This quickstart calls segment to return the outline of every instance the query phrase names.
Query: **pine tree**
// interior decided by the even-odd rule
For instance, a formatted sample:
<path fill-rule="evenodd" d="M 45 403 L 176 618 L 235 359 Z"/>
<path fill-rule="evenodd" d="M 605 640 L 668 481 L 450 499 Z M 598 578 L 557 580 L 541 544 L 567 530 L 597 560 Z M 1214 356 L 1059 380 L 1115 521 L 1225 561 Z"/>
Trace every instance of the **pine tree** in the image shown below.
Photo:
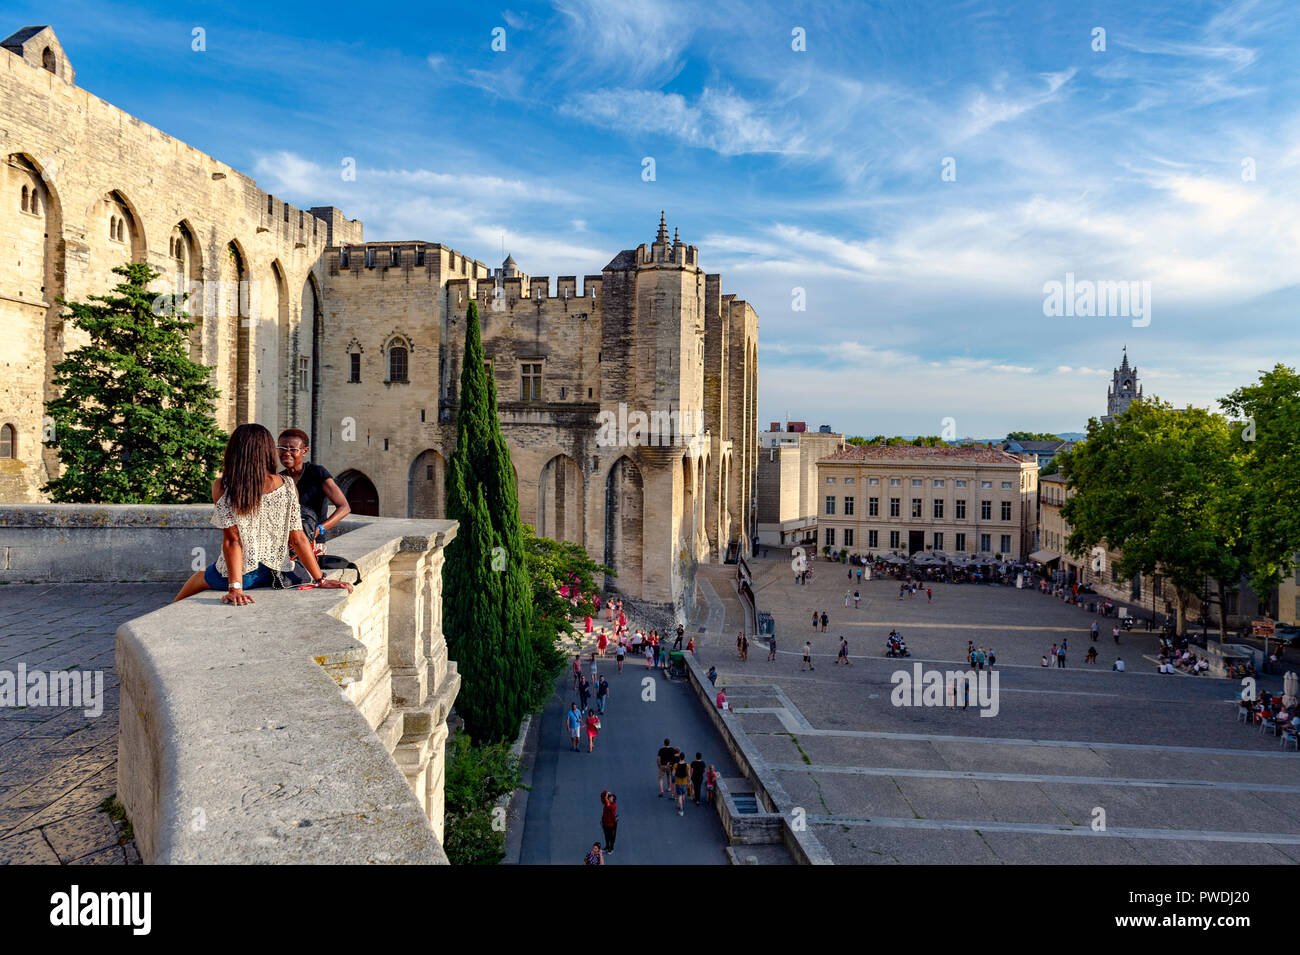
<path fill-rule="evenodd" d="M 87 303 L 60 301 L 68 310 L 64 316 L 89 335 L 90 343 L 73 350 L 55 366 L 57 396 L 45 405 L 54 430 L 46 442 L 56 447 L 63 473 L 42 488 L 57 502 L 88 503 L 198 503 L 210 501 L 210 483 L 219 466 L 227 436 L 219 428 L 212 414 L 218 392 L 209 384 L 209 369 L 189 358 L 188 330 L 193 323 L 181 306 L 156 315 L 153 305 L 157 297 L 147 287 L 160 273 L 143 263 L 132 263 L 112 269 L 124 279 L 109 296 L 90 296 Z"/>
<path fill-rule="evenodd" d="M 457 424 L 457 447 L 449 462 L 447 480 L 447 518 L 460 522 L 459 531 L 447 550 L 444 578 L 444 623 L 450 655 L 457 660 L 463 683 L 457 706 L 471 737 L 481 743 L 514 738 L 531 703 L 535 656 L 532 643 L 532 600 L 510 455 L 499 426 L 494 380 L 486 367 L 476 303 L 469 302 Z"/>

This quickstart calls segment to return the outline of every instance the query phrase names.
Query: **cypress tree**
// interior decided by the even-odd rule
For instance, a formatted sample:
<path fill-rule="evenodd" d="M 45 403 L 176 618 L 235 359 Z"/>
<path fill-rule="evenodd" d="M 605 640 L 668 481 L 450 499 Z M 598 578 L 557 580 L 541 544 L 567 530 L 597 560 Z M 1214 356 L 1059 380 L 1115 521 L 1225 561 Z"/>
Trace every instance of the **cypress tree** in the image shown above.
<path fill-rule="evenodd" d="M 189 359 L 188 331 L 193 321 L 173 300 L 161 315 L 153 309 L 157 296 L 147 287 L 160 273 L 143 263 L 132 263 L 112 269 L 124 279 L 109 296 L 90 296 L 87 303 L 61 301 L 74 325 L 89 334 L 89 344 L 73 349 L 55 368 L 54 386 L 60 393 L 45 406 L 54 430 L 45 442 L 56 446 L 63 473 L 42 488 L 57 502 L 88 503 L 205 503 L 210 501 L 210 483 L 220 463 L 226 439 L 213 417 L 213 403 L 219 393 L 209 383 L 209 368 Z"/>
<path fill-rule="evenodd" d="M 463 680 L 457 707 L 476 743 L 513 739 L 530 704 L 535 661 L 531 639 L 532 603 L 510 455 L 499 426 L 495 385 L 486 365 L 476 304 L 470 301 L 466 321 L 466 337 L 461 376 L 456 448 L 447 466 L 447 518 L 460 522 L 459 531 L 447 550 L 444 574 L 444 624 L 450 655 L 456 660 Z"/>

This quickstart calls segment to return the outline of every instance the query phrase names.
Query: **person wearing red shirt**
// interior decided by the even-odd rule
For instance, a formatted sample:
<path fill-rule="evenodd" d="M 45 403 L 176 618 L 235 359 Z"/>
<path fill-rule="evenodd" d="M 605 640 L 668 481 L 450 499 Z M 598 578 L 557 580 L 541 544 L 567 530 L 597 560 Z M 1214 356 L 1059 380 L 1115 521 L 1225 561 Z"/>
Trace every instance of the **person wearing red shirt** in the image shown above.
<path fill-rule="evenodd" d="M 601 727 L 600 721 L 594 710 L 588 708 L 586 720 L 586 730 L 589 742 L 589 753 L 594 752 L 594 741 Z"/>
<path fill-rule="evenodd" d="M 602 805 L 601 826 L 605 839 L 604 852 L 613 854 L 617 832 L 618 817 L 617 812 L 616 795 L 609 791 L 603 791 L 600 796 Z"/>

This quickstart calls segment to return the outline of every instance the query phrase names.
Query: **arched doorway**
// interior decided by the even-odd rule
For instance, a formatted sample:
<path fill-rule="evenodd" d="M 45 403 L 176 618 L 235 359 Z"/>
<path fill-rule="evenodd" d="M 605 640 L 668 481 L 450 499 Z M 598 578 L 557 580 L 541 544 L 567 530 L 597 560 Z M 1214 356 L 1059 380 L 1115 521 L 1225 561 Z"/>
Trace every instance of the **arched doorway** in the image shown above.
<path fill-rule="evenodd" d="M 408 475 L 408 516 L 414 518 L 428 518 L 441 519 L 445 517 L 445 479 L 446 461 L 438 451 L 429 449 L 417 456 L 413 462 Z"/>
<path fill-rule="evenodd" d="M 371 480 L 362 472 L 349 470 L 338 476 L 337 482 L 344 494 L 353 513 L 365 516 L 379 516 L 379 505 L 377 489 Z"/>

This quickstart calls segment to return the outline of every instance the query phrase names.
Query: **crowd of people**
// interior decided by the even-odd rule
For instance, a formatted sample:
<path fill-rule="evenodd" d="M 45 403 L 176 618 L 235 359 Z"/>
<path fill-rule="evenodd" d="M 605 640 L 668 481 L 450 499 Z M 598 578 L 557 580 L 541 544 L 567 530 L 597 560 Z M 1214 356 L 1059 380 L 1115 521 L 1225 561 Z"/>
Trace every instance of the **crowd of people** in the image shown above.
<path fill-rule="evenodd" d="M 1281 696 L 1271 694 L 1266 691 L 1260 693 L 1257 699 L 1253 698 L 1254 694 L 1248 688 L 1243 690 L 1239 704 L 1246 712 L 1246 719 L 1249 724 L 1262 730 L 1271 730 L 1274 736 L 1280 736 L 1286 732 L 1293 735 L 1300 734 L 1300 708 L 1288 706 Z"/>

